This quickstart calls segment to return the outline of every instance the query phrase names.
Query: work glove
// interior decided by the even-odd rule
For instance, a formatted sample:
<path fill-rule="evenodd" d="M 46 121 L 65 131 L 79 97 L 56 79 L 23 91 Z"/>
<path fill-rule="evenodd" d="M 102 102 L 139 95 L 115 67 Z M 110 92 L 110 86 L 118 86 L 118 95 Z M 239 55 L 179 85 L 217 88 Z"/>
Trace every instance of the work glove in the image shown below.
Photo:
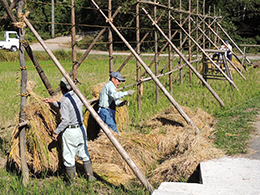
<path fill-rule="evenodd" d="M 129 106 L 129 102 L 126 100 L 122 101 L 118 106 L 119 107 L 126 105 Z"/>
<path fill-rule="evenodd" d="M 129 96 L 132 96 L 135 91 L 133 90 L 129 90 L 127 91 Z"/>

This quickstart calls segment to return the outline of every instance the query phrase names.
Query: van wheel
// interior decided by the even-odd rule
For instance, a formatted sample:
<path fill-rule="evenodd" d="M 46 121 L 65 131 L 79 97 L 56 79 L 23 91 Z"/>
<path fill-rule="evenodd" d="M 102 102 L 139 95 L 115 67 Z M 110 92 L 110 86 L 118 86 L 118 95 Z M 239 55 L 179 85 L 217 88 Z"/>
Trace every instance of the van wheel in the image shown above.
<path fill-rule="evenodd" d="M 16 46 L 12 46 L 10 50 L 13 52 L 16 52 L 18 50 Z"/>

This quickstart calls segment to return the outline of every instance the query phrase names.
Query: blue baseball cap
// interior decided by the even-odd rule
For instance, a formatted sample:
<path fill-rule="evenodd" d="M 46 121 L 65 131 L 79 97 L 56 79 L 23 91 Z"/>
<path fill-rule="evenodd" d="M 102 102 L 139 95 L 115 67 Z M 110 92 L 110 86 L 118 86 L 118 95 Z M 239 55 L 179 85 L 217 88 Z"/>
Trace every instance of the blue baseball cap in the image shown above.
<path fill-rule="evenodd" d="M 110 75 L 111 78 L 116 78 L 117 79 L 121 82 L 125 82 L 125 81 L 124 77 L 123 79 L 120 72 L 112 72 Z"/>
<path fill-rule="evenodd" d="M 228 43 L 227 39 L 225 42 L 226 43 Z"/>

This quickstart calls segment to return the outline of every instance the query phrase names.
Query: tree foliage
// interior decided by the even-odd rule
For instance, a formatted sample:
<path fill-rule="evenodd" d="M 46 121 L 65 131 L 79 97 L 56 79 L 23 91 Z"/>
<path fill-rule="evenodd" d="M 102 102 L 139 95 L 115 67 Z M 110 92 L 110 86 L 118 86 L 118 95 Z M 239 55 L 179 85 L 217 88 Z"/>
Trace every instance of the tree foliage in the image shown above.
<path fill-rule="evenodd" d="M 189 1 L 171 0 L 170 2 L 172 8 L 176 9 L 189 10 L 190 6 L 192 11 L 194 8 L 196 14 L 197 4 L 198 3 L 199 12 L 216 16 L 220 15 L 224 17 L 221 23 L 223 27 L 236 42 L 245 43 L 249 43 L 260 44 L 260 0 L 206 0 L 191 1 L 191 6 L 189 5 Z M 98 30 L 108 25 L 105 18 L 90 1 L 75 0 L 76 24 L 77 32 L 86 32 Z M 43 38 L 49 38 L 51 34 L 51 0 L 27 0 L 24 7 L 24 11 L 30 11 L 30 14 L 28 18 L 31 21 L 35 28 Z M 112 14 L 120 6 L 122 7 L 120 12 L 113 21 L 123 35 L 129 40 L 136 40 L 135 34 L 136 20 L 136 0 L 118 0 L 116 1 L 112 1 Z M 55 0 L 55 35 L 57 36 L 70 34 L 71 24 L 71 0 Z M 146 33 L 149 28 L 154 28 L 151 22 L 140 8 L 140 17 L 141 35 Z M 108 0 L 95 0 L 96 3 L 107 17 L 108 13 Z M 167 32 L 168 19 L 167 16 L 167 9 L 165 9 L 166 12 L 160 21 L 160 26 Z M 152 5 L 141 3 L 141 6 L 148 10 L 149 14 L 154 18 L 154 6 Z M 12 25 L 9 20 L 1 29 L 1 31 L 11 29 Z M 168 0 L 157 0 L 156 2 L 166 6 L 168 5 Z M 159 7 L 157 9 L 157 17 L 162 13 L 163 9 Z M 0 6 L 0 14 L 3 15 L 6 11 Z M 172 29 L 177 28 L 176 24 L 172 23 Z M 179 17 L 179 13 L 172 13 L 177 18 Z M 116 34 L 114 40 L 119 40 Z M 203 6 L 205 3 L 205 8 L 203 11 Z M 184 19 L 187 15 L 183 14 Z M 183 27 L 187 28 L 187 25 Z M 15 9 L 13 11 L 15 14 Z"/>

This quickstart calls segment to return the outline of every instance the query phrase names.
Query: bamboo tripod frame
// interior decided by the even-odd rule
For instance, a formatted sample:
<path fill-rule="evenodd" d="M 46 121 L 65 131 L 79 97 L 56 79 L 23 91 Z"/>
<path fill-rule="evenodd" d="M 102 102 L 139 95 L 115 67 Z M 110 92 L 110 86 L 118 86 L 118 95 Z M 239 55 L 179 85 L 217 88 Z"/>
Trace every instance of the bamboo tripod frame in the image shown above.
<path fill-rule="evenodd" d="M 208 89 L 220 104 L 223 107 L 224 103 L 205 80 L 198 72 L 198 63 L 199 59 L 198 55 L 199 51 L 210 59 L 205 50 L 206 46 L 213 46 L 217 48 L 217 42 L 224 42 L 218 34 L 220 28 L 236 47 L 239 48 L 219 24 L 220 16 L 215 16 L 215 8 L 214 11 L 214 16 L 210 16 L 210 8 L 208 16 L 205 13 L 205 0 L 203 4 L 203 14 L 199 14 L 199 4 L 197 0 L 197 9 L 191 10 L 191 0 L 189 0 L 189 10 L 185 11 L 181 9 L 182 5 L 182 1 L 180 0 L 180 9 L 175 9 L 171 7 L 171 1 L 169 0 L 167 6 L 159 4 L 155 1 L 141 1 L 137 0 L 136 7 L 136 35 L 137 45 L 134 50 L 114 25 L 113 20 L 121 9 L 120 6 L 112 16 L 112 0 L 108 0 L 108 16 L 105 15 L 94 0 L 91 0 L 94 5 L 104 17 L 109 25 L 109 56 L 109 72 L 113 72 L 113 41 L 112 30 L 118 35 L 131 52 L 131 54 L 121 66 L 118 71 L 122 70 L 132 56 L 136 57 L 136 83 L 128 86 L 137 85 L 138 95 L 138 106 L 141 110 L 141 83 L 152 79 L 156 84 L 156 102 L 158 102 L 160 89 L 178 111 L 188 124 L 192 126 L 198 134 L 199 130 L 194 123 L 186 114 L 172 96 L 172 72 L 180 70 L 180 82 L 182 82 L 183 73 L 182 69 L 187 66 L 189 67 L 190 82 L 192 82 L 192 72 L 197 76 Z M 45 44 L 39 35 L 35 30 L 26 17 L 22 16 L 24 21 L 36 37 L 42 46 L 52 59 L 60 71 L 67 80 L 78 95 L 84 104 L 102 128 L 108 137 L 128 164 L 135 174 L 150 192 L 154 190 L 149 182 L 141 172 L 115 138 L 108 128 L 93 109 L 74 83 L 77 79 L 77 70 L 81 64 L 88 55 L 95 44 L 107 28 L 100 31 L 87 50 L 82 56 L 79 61 L 76 60 L 75 21 L 74 1 L 72 1 L 71 15 L 72 23 L 72 42 L 73 64 L 72 71 L 68 74 Z M 140 10 L 142 10 L 150 20 L 152 24 L 157 30 L 154 31 L 155 43 L 155 56 L 148 67 L 140 56 L 140 47 L 146 38 L 152 31 L 147 32 L 141 39 L 140 34 Z M 27 41 L 24 46 L 31 59 L 35 65 L 40 76 L 50 95 L 54 94 L 53 90 L 31 49 Z M 159 74 L 158 64 L 159 62 L 159 56 L 163 51 L 168 46 L 168 60 L 169 72 L 163 74 Z M 168 37 L 159 26 L 161 17 L 165 16 L 165 10 L 158 18 L 157 13 L 158 8 L 167 10 L 168 18 Z M 15 1 L 9 6 L 5 0 L 0 0 L 12 22 L 17 22 L 11 10 L 15 5 L 18 0 Z M 159 77 L 169 75 L 169 80 L 170 92 L 168 92 L 158 79 Z M 165 38 L 167 42 L 159 51 L 157 38 L 159 33 Z M 180 58 L 179 66 L 172 68 L 173 53 L 173 49 Z M 180 37 L 180 42 L 179 47 L 172 43 L 172 38 L 178 33 Z M 154 6 L 154 15 L 152 18 L 143 6 Z M 224 78 L 229 81 L 231 85 L 237 88 L 232 79 L 219 69 Z M 181 28 L 173 33 L 171 27 L 173 21 Z M 188 54 L 183 55 L 184 50 L 183 45 L 188 39 Z M 171 15 L 174 13 L 179 13 L 179 22 Z M 192 49 L 196 46 L 196 59 L 193 59 Z M 147 72 L 151 78 L 142 79 Z M 219 67 L 212 59 L 211 62 L 217 69 Z M 150 69 L 155 63 L 155 74 Z M 24 69 L 22 79 L 27 80 Z M 183 27 L 188 21 L 188 31 Z M 191 35 L 196 31 L 196 41 Z M 141 75 L 141 67 L 145 68 L 145 72 Z M 241 71 L 235 70 L 245 79 Z M 202 46 L 198 43 L 202 37 Z M 24 59 L 21 56 L 20 63 L 22 64 Z M 242 50 L 238 49 L 242 55 L 245 56 Z M 192 24 L 197 26 L 192 30 Z M 196 62 L 196 68 L 191 65 Z M 183 15 L 188 15 L 184 20 Z M 26 168 L 21 171 L 27 172 Z M 206 45 L 206 40 L 210 43 Z M 232 62 L 228 62 L 235 67 Z M 73 74 L 73 80 L 70 78 Z M 19 0 L 19 4 L 23 1 Z M 26 83 L 22 88 L 26 87 Z M 2 25 L 3 19 L 0 23 Z M 200 26 L 202 23 L 202 29 Z"/>

